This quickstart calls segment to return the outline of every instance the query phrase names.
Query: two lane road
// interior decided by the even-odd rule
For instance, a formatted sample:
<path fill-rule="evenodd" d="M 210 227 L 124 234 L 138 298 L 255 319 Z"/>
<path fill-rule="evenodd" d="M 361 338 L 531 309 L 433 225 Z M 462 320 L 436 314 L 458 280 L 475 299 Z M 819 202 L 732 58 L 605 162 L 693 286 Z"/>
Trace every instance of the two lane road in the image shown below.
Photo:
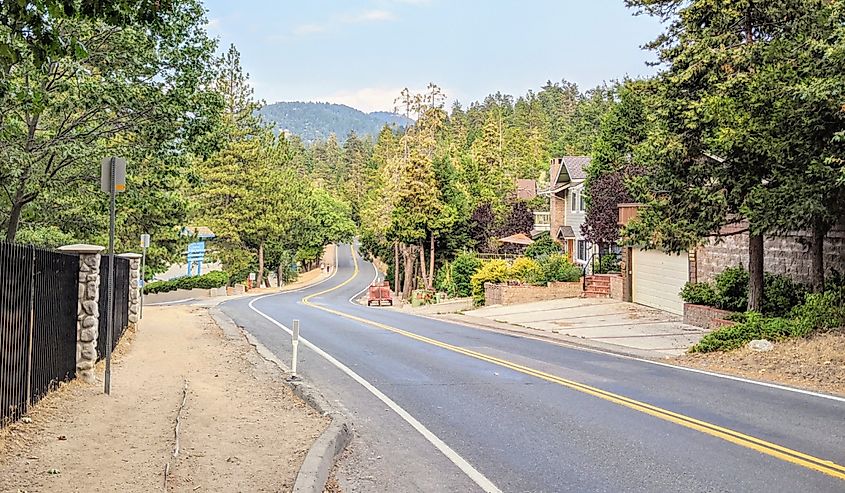
<path fill-rule="evenodd" d="M 290 335 L 284 330 L 294 318 L 301 320 L 300 375 L 351 416 L 357 435 L 339 467 L 338 478 L 345 491 L 785 491 L 845 492 L 845 399 L 799 392 L 693 372 L 632 359 L 541 342 L 352 303 L 350 299 L 367 287 L 377 274 L 372 264 L 363 261 L 350 246 L 338 248 L 338 267 L 332 279 L 302 291 L 235 300 L 222 305 L 224 311 L 284 361 L 290 360 Z"/>

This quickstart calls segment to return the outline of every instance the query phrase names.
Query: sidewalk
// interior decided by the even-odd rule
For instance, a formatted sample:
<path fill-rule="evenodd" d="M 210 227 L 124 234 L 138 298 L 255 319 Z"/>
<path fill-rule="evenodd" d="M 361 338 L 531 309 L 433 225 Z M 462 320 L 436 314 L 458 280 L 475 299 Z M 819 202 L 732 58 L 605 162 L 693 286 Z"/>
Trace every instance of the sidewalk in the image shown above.
<path fill-rule="evenodd" d="M 239 334 L 225 335 L 209 316 L 205 308 L 181 305 L 165 307 L 147 307 L 140 329 L 123 340 L 117 350 L 112 371 L 112 394 L 107 396 L 102 393 L 102 362 L 98 384 L 92 387 L 75 380 L 47 396 L 30 414 L 32 423 L 17 422 L 0 432 L 0 491 L 63 491 L 119 491 L 136 492 L 163 491 L 167 466 L 167 491 L 290 491 L 306 452 L 329 422 L 291 393 L 283 381 L 284 375 L 278 368 L 262 359 Z M 173 458 L 176 418 L 180 415 L 178 456 Z"/>
<path fill-rule="evenodd" d="M 661 359 L 680 355 L 707 333 L 704 329 L 682 323 L 682 317 L 640 305 L 607 299 L 581 298 L 570 298 L 514 305 L 484 307 L 459 314 L 439 315 L 438 318 L 542 338 L 562 343 L 573 344 L 640 357 Z"/>

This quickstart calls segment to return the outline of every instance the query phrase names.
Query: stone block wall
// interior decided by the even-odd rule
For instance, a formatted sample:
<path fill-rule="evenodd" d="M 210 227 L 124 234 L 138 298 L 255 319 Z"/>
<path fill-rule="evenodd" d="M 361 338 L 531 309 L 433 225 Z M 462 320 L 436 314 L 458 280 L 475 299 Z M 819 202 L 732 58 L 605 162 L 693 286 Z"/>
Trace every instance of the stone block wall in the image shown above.
<path fill-rule="evenodd" d="M 723 326 L 727 320 L 734 312 L 696 304 L 688 303 L 684 303 L 684 323 L 712 330 Z"/>
<path fill-rule="evenodd" d="M 809 284 L 811 280 L 811 257 L 808 248 L 810 237 L 808 232 L 794 232 L 785 235 L 766 237 L 764 241 L 764 269 L 768 272 L 787 275 L 795 281 Z M 728 267 L 740 265 L 748 269 L 748 233 L 742 233 L 731 236 L 723 237 L 718 244 L 714 238 L 705 245 L 696 250 L 696 278 L 698 282 L 712 281 L 714 277 Z M 824 249 L 825 255 L 825 266 L 828 273 L 834 270 L 845 273 L 845 228 L 837 228 L 829 233 L 825 241 Z"/>
<path fill-rule="evenodd" d="M 78 300 L 77 319 L 76 363 L 76 375 L 83 380 L 90 383 L 95 381 L 94 366 L 97 360 L 98 355 L 96 347 L 99 333 L 99 311 L 100 261 L 102 247 L 91 245 L 69 245 L 58 250 L 79 254 Z"/>
<path fill-rule="evenodd" d="M 141 295 L 139 279 L 140 280 L 141 255 L 132 253 L 119 255 L 129 260 L 129 291 L 128 318 L 129 326 L 133 328 L 137 328 L 137 324 L 140 318 Z"/>
<path fill-rule="evenodd" d="M 583 292 L 583 285 L 581 281 L 574 282 L 552 282 L 546 286 L 494 284 L 490 283 L 485 283 L 485 305 L 507 305 L 566 298 L 572 298 L 581 296 Z"/>
<path fill-rule="evenodd" d="M 619 301 L 623 300 L 624 291 L 623 286 L 624 286 L 623 275 L 614 275 L 610 277 L 610 298 Z"/>

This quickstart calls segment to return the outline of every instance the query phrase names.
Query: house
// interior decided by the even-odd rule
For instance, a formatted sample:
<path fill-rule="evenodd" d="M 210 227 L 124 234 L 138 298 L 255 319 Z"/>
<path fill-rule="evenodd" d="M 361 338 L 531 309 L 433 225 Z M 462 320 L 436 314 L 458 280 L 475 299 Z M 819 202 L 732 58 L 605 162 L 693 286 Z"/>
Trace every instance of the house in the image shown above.
<path fill-rule="evenodd" d="M 704 244 L 692 250 L 678 254 L 646 249 L 636 246 L 625 247 L 622 252 L 623 299 L 678 314 L 684 313 L 684 303 L 680 296 L 680 291 L 687 282 L 709 282 L 726 268 L 736 266 L 748 267 L 748 225 L 743 221 L 726 226 L 709 237 Z M 766 236 L 764 243 L 764 271 L 785 275 L 795 281 L 807 284 L 811 282 L 812 259 L 807 245 L 811 234 L 806 231 L 789 231 L 778 235 Z M 840 221 L 826 236 L 824 245 L 825 263 L 828 274 L 845 271 L 845 221 Z M 619 223 L 621 227 L 636 218 L 638 210 L 643 204 L 619 204 Z"/>
<path fill-rule="evenodd" d="M 581 226 L 585 220 L 586 206 L 583 194 L 586 168 L 590 162 L 590 156 L 566 156 L 561 158 L 552 158 L 550 165 L 550 183 L 549 188 L 540 194 L 550 196 L 550 233 L 553 239 L 561 244 L 564 252 L 568 255 L 571 261 L 582 265 L 587 263 L 594 252 L 594 248 L 581 232 Z"/>

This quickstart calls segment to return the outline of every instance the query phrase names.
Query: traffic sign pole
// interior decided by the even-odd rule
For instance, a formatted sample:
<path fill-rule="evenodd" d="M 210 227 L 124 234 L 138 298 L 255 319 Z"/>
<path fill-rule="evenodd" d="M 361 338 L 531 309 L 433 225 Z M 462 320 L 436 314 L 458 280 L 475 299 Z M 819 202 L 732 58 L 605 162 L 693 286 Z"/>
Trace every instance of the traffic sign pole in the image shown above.
<path fill-rule="evenodd" d="M 141 237 L 142 254 L 141 273 L 140 280 L 141 284 L 140 301 L 140 307 L 139 318 L 143 318 L 144 297 L 145 289 L 145 265 L 146 251 L 150 244 L 150 234 L 142 234 Z"/>
<path fill-rule="evenodd" d="M 111 359 L 113 339 L 114 309 L 114 248 L 115 226 L 116 193 L 125 191 L 126 162 L 123 158 L 110 157 L 101 160 L 101 189 L 110 195 L 110 213 L 109 236 L 109 270 L 107 278 L 107 324 L 106 359 L 104 383 L 104 393 L 110 395 L 111 373 Z"/>

